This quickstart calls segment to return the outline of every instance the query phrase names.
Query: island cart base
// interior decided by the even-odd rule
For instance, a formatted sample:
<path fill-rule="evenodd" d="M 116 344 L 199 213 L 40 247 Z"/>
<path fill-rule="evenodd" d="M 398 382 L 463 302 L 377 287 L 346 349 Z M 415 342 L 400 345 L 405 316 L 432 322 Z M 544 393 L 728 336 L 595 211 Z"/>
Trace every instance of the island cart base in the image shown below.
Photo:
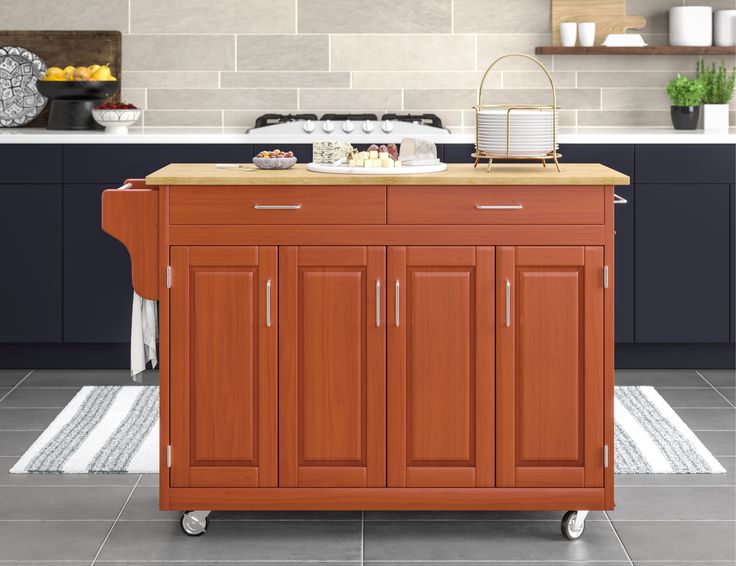
<path fill-rule="evenodd" d="M 131 256 L 133 286 L 142 297 L 160 300 L 160 508 L 182 511 L 181 528 L 190 537 L 206 533 L 212 510 L 420 510 L 433 511 L 538 510 L 561 511 L 561 532 L 570 541 L 582 536 L 588 511 L 613 509 L 613 302 L 614 186 L 628 184 L 628 177 L 596 164 L 565 164 L 561 173 L 552 167 L 500 164 L 488 172 L 467 165 L 451 165 L 442 173 L 393 177 L 312 173 L 299 166 L 283 171 L 217 169 L 213 164 L 172 164 L 146 178 L 103 193 L 103 229 L 125 244 Z"/>

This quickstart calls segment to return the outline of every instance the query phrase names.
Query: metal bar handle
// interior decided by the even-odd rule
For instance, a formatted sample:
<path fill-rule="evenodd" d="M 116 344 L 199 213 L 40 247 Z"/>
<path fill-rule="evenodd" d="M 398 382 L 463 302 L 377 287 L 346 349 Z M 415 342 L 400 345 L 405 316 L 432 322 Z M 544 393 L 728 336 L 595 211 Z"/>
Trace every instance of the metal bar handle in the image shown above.
<path fill-rule="evenodd" d="M 510 328 L 511 322 L 511 282 L 507 279 L 505 282 L 506 311 L 505 316 L 505 326 Z"/>
<path fill-rule="evenodd" d="M 398 279 L 395 282 L 395 326 L 398 328 L 400 325 L 400 283 Z"/>
<path fill-rule="evenodd" d="M 130 189 L 134 186 L 133 185 L 132 183 L 126 183 L 116 189 L 117 190 L 125 190 Z"/>
<path fill-rule="evenodd" d="M 271 328 L 271 281 L 269 278 L 266 283 L 266 326 Z"/>
<path fill-rule="evenodd" d="M 614 193 L 614 204 L 627 204 L 628 200 L 626 198 L 622 197 L 621 196 Z"/>
<path fill-rule="evenodd" d="M 519 210 L 523 209 L 523 204 L 501 205 L 489 205 L 475 204 L 475 208 L 478 210 Z"/>
<path fill-rule="evenodd" d="M 275 205 L 267 205 L 255 204 L 253 208 L 257 210 L 296 210 L 301 209 L 302 205 L 300 204 Z"/>
<path fill-rule="evenodd" d="M 380 279 L 376 279 L 376 327 L 381 327 L 381 309 L 380 305 L 381 297 L 381 283 Z"/>

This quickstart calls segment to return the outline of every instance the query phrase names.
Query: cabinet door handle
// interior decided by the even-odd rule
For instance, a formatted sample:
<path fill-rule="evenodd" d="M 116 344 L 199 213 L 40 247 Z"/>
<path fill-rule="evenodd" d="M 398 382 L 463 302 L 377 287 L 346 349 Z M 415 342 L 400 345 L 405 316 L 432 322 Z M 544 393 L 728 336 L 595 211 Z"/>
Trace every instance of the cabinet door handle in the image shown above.
<path fill-rule="evenodd" d="M 381 284 L 380 279 L 376 279 L 376 327 L 381 327 L 381 312 L 380 308 L 381 294 Z"/>
<path fill-rule="evenodd" d="M 269 278 L 266 283 L 266 326 L 271 328 L 271 281 Z"/>
<path fill-rule="evenodd" d="M 269 205 L 255 204 L 253 208 L 257 210 L 296 210 L 301 209 L 302 205 L 300 204 L 273 205 Z"/>
<path fill-rule="evenodd" d="M 505 282 L 505 296 L 506 300 L 505 323 L 505 327 L 510 327 L 511 323 L 511 282 L 507 279 Z"/>
<path fill-rule="evenodd" d="M 523 204 L 495 205 L 489 205 L 475 204 L 475 208 L 478 210 L 518 210 L 523 209 Z"/>
<path fill-rule="evenodd" d="M 626 198 L 622 197 L 621 196 L 614 193 L 614 204 L 627 204 L 628 200 Z"/>
<path fill-rule="evenodd" d="M 395 326 L 398 328 L 400 325 L 400 283 L 398 279 L 395 282 Z"/>

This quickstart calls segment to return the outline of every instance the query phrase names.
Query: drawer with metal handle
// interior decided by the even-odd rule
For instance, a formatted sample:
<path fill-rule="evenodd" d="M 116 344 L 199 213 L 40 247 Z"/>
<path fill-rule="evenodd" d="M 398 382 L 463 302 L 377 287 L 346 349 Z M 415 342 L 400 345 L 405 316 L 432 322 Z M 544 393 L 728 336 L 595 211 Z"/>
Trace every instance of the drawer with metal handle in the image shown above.
<path fill-rule="evenodd" d="M 605 192 L 602 186 L 570 186 L 550 188 L 539 186 L 502 186 L 492 187 L 424 186 L 420 187 L 390 186 L 388 190 L 388 224 L 589 224 L 604 224 Z"/>
<path fill-rule="evenodd" d="M 384 224 L 386 217 L 386 190 L 384 186 L 287 186 L 208 187 L 205 191 L 201 187 L 187 186 L 178 186 L 170 188 L 170 224 L 248 224 L 257 225 L 290 224 Z"/>

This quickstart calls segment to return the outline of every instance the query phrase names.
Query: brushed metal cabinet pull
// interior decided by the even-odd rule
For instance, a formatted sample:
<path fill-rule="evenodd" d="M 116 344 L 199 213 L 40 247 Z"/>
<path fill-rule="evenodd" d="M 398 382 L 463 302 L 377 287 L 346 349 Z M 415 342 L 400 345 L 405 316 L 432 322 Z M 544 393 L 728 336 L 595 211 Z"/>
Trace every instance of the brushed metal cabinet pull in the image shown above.
<path fill-rule="evenodd" d="M 395 326 L 398 328 L 400 325 L 400 283 L 398 279 L 395 282 Z"/>
<path fill-rule="evenodd" d="M 376 327 L 381 327 L 381 313 L 380 309 L 381 293 L 381 284 L 380 279 L 376 279 Z"/>
<path fill-rule="evenodd" d="M 614 193 L 614 204 L 627 204 L 628 202 L 627 198 L 622 197 L 619 195 Z"/>
<path fill-rule="evenodd" d="M 269 278 L 266 283 L 266 326 L 271 328 L 271 281 Z"/>
<path fill-rule="evenodd" d="M 523 209 L 523 204 L 497 205 L 489 205 L 475 204 L 475 208 L 478 210 L 519 210 Z"/>
<path fill-rule="evenodd" d="M 301 209 L 302 205 L 300 204 L 275 205 L 269 205 L 255 204 L 253 208 L 257 210 L 296 210 Z"/>
<path fill-rule="evenodd" d="M 505 326 L 510 328 L 511 320 L 511 282 L 507 279 L 505 282 L 506 309 L 505 318 Z"/>

